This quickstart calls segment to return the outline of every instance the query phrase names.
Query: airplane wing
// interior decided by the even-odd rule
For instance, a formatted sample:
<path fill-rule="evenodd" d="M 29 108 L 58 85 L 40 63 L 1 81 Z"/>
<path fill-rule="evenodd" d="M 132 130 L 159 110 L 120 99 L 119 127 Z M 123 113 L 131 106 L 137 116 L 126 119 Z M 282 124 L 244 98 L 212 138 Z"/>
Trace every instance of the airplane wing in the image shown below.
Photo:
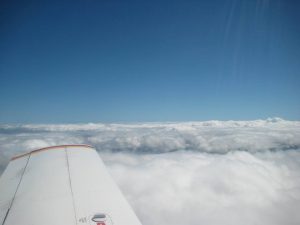
<path fill-rule="evenodd" d="M 3 174 L 0 180 L 0 224 L 3 225 L 141 225 L 137 217 L 108 173 L 104 164 L 97 153 L 91 146 L 85 145 L 62 145 L 39 149 L 26 154 L 14 157 L 10 162 Z"/>

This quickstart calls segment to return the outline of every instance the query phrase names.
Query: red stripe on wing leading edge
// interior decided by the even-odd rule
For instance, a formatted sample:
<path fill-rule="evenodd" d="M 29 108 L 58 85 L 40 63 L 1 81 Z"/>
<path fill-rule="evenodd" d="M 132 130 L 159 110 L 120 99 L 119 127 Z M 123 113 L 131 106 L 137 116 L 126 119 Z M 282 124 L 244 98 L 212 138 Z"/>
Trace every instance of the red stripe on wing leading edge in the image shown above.
<path fill-rule="evenodd" d="M 73 145 L 64 145 L 52 146 L 39 149 L 34 150 L 27 153 L 15 156 L 11 159 L 11 161 L 25 156 L 29 155 L 33 153 L 37 153 L 43 151 L 54 149 L 64 148 L 71 147 L 78 147 L 89 148 L 93 149 L 93 147 L 89 145 L 79 144 L 75 144 Z"/>

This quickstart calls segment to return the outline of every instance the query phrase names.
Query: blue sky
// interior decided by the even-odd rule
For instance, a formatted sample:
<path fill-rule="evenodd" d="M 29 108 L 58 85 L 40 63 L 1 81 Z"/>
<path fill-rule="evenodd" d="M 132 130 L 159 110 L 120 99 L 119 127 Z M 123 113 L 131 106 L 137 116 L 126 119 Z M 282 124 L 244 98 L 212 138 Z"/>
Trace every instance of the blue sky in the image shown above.
<path fill-rule="evenodd" d="M 300 16 L 300 2 L 296 0 L 217 0 L 129 1 L 119 0 L 27 1 L 5 0 L 0 2 L 0 123 L 40 123 L 174 121 L 203 120 L 217 119 L 222 120 L 234 119 L 238 120 L 264 118 L 276 116 L 294 120 L 300 119 Z"/>

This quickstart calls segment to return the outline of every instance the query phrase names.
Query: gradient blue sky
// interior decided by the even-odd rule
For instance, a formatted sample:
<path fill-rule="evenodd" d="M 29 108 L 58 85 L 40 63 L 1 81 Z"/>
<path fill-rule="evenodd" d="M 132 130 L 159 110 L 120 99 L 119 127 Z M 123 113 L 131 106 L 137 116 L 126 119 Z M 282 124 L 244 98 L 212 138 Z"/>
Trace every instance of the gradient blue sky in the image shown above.
<path fill-rule="evenodd" d="M 276 116 L 296 120 L 300 120 L 300 1 L 294 0 L 189 0 L 152 1 L 138 0 L 134 1 L 118 0 L 74 0 L 70 1 L 56 0 L 47 1 L 33 0 L 26 1 L 1 0 L 0 8 L 0 123 L 40 123 L 103 122 L 164 121 L 177 121 L 217 119 L 222 120 L 233 119 L 238 120 L 264 118 Z"/>

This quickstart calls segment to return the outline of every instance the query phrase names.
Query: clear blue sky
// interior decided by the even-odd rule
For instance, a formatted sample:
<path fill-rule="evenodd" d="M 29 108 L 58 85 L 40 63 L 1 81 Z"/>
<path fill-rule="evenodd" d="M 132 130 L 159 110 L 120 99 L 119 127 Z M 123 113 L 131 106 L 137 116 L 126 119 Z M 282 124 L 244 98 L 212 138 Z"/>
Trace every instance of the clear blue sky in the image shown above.
<path fill-rule="evenodd" d="M 40 123 L 103 122 L 165 121 L 248 119 L 264 118 L 276 116 L 296 120 L 300 120 L 300 1 L 294 0 L 172 0 L 168 1 L 122 0 L 51 0 L 47 1 L 35 0 L 1 0 L 0 7 L 0 123 Z"/>

